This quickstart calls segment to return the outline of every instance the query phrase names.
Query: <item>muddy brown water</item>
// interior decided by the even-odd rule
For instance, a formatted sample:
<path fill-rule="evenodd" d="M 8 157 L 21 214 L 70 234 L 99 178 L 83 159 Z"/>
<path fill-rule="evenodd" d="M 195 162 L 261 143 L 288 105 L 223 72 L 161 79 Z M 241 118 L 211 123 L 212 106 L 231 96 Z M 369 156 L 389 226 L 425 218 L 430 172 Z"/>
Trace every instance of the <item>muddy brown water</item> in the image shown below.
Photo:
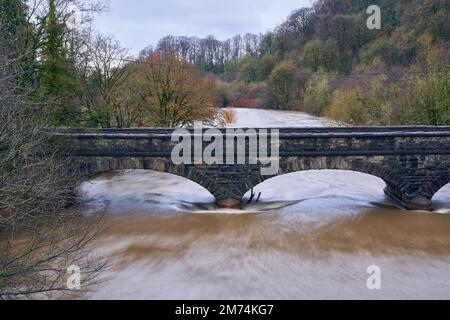
<path fill-rule="evenodd" d="M 104 174 L 84 184 L 81 189 L 86 206 L 85 214 L 105 213 L 105 228 L 92 245 L 92 250 L 103 255 L 111 267 L 101 275 L 108 281 L 102 282 L 88 297 L 92 299 L 435 299 L 450 298 L 450 186 L 445 187 L 434 197 L 435 213 L 403 211 L 383 193 L 384 183 L 381 179 L 362 173 L 330 170 L 298 172 L 268 180 L 254 189 L 262 194 L 261 203 L 248 205 L 242 210 L 214 210 L 214 199 L 205 189 L 185 179 L 168 174 L 138 170 Z M 332 124 L 329 120 L 312 117 L 301 113 L 238 109 L 236 127 L 265 127 L 324 126 Z M 367 289 L 367 267 L 377 265 L 381 271 L 381 290 Z"/>

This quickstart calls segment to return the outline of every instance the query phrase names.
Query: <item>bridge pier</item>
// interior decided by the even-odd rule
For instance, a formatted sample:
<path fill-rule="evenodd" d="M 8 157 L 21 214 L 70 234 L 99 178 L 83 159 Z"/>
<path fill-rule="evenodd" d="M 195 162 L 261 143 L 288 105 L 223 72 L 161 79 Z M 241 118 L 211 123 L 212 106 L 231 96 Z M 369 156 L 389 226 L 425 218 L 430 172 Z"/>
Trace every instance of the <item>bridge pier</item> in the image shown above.
<path fill-rule="evenodd" d="M 241 204 L 241 200 L 239 200 L 231 198 L 227 198 L 225 199 L 217 200 L 216 203 L 217 207 L 222 208 L 229 208 L 236 209 L 240 208 Z"/>
<path fill-rule="evenodd" d="M 432 202 L 431 197 L 425 195 L 409 196 L 393 187 L 388 185 L 384 190 L 385 194 L 392 198 L 403 206 L 406 210 L 433 211 L 433 206 Z"/>
<path fill-rule="evenodd" d="M 430 212 L 434 210 L 434 208 L 431 200 L 426 198 L 427 197 L 418 196 L 420 197 L 415 197 L 408 200 L 404 203 L 404 207 L 408 210 L 417 210 L 430 211 Z"/>

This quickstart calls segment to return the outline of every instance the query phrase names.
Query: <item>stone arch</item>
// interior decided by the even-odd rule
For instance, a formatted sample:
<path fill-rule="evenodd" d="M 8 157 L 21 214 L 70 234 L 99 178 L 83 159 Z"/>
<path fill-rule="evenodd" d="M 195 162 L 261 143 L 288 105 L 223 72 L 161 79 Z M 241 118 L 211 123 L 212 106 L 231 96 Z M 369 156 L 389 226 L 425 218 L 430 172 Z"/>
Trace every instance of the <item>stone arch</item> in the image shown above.
<path fill-rule="evenodd" d="M 176 165 L 168 158 L 124 157 L 80 157 L 77 159 L 81 171 L 84 176 L 91 176 L 111 171 L 122 170 L 149 170 L 171 174 L 187 179 L 201 186 L 211 193 L 215 198 L 216 196 L 211 190 L 215 191 L 212 187 L 212 182 L 210 178 L 208 178 L 207 174 L 195 166 L 185 165 Z"/>
<path fill-rule="evenodd" d="M 437 166 L 435 160 L 426 162 L 425 165 L 417 165 L 421 160 L 416 157 L 386 156 L 326 156 L 310 157 L 305 156 L 291 157 L 281 157 L 278 173 L 272 176 L 261 176 L 261 165 L 175 165 L 169 157 L 79 157 L 80 166 L 87 175 L 114 170 L 129 169 L 145 169 L 169 173 L 186 178 L 198 184 L 208 190 L 216 199 L 218 205 L 228 207 L 238 207 L 245 194 L 257 185 L 273 177 L 300 171 L 317 170 L 340 170 L 361 172 L 381 178 L 387 185 L 385 192 L 397 200 L 408 209 L 432 210 L 432 198 L 435 193 L 450 181 L 450 172 L 447 166 Z"/>
<path fill-rule="evenodd" d="M 431 162 L 422 167 L 415 167 L 415 163 L 421 163 L 417 157 L 406 157 L 394 155 L 391 156 L 355 156 L 291 157 L 281 158 L 279 172 L 276 176 L 294 172 L 312 170 L 342 170 L 360 172 L 381 178 L 386 184 L 385 193 L 396 200 L 404 207 L 411 210 L 424 210 L 433 211 L 432 199 L 433 195 L 450 180 L 449 171 L 445 165 L 437 167 Z M 253 180 L 252 184 L 244 186 L 241 192 L 243 196 L 251 189 L 260 183 L 275 176 L 261 176 Z"/>
<path fill-rule="evenodd" d="M 340 156 L 329 157 L 326 156 L 322 157 L 290 157 L 282 158 L 280 162 L 280 169 L 277 176 L 295 172 L 313 170 L 340 170 L 360 172 L 381 178 L 386 184 L 385 193 L 399 202 L 407 209 L 414 210 L 433 210 L 432 201 L 433 195 L 450 181 L 450 171 L 444 160 L 443 165 L 436 165 L 436 159 L 433 159 L 421 167 L 417 166 L 420 161 L 417 157 L 385 156 L 366 156 L 362 157 L 356 156 Z M 261 182 L 273 177 L 260 177 Z"/>
<path fill-rule="evenodd" d="M 287 175 L 292 173 L 317 170 L 337 170 L 364 173 L 381 179 L 388 185 L 394 183 L 396 175 L 389 167 L 375 161 L 372 161 L 358 157 L 353 158 L 345 157 L 337 157 L 333 158 L 325 157 L 318 158 L 296 157 L 282 159 L 280 162 L 280 168 L 277 175 L 271 176 L 265 176 L 259 175 L 258 178 L 253 180 L 253 183 L 245 185 L 242 191 L 242 197 L 253 188 L 262 183 L 270 180 L 276 177 Z"/>
<path fill-rule="evenodd" d="M 375 156 L 371 157 L 327 157 L 293 157 L 281 159 L 280 166 L 279 175 L 302 171 L 317 170 L 339 170 L 360 172 L 375 176 L 382 179 L 387 183 L 391 183 L 394 177 L 394 173 L 390 166 L 385 163 L 385 157 L 379 157 Z"/>
<path fill-rule="evenodd" d="M 269 186 L 273 179 L 274 180 L 283 177 L 292 176 L 292 178 L 297 177 L 302 181 L 301 175 L 295 175 L 301 173 L 308 173 L 306 172 L 312 173 L 327 172 L 326 174 L 320 177 L 326 178 L 328 174 L 333 176 L 333 171 L 336 175 L 337 172 L 346 173 L 358 173 L 364 175 L 370 176 L 370 178 L 377 180 L 382 186 L 381 190 L 383 190 L 383 185 L 387 185 L 384 180 L 374 175 L 359 171 L 350 170 L 334 169 L 313 169 L 309 170 L 302 170 L 280 174 L 264 180 L 264 181 L 254 187 L 256 191 L 259 186 L 268 183 L 270 184 L 265 186 Z M 245 200 L 247 200 L 247 195 L 249 195 L 251 190 L 247 190 Z M 260 194 L 257 192 L 254 193 L 254 198 Z M 290 179 L 289 182 L 294 181 L 294 179 Z M 306 188 L 308 188 L 308 184 L 305 184 Z M 351 181 L 355 181 L 354 177 Z M 311 181 L 314 178 L 310 177 Z M 296 185 L 297 188 L 301 185 Z M 263 197 L 265 194 L 260 195 Z M 357 190 L 357 188 L 354 189 Z"/>

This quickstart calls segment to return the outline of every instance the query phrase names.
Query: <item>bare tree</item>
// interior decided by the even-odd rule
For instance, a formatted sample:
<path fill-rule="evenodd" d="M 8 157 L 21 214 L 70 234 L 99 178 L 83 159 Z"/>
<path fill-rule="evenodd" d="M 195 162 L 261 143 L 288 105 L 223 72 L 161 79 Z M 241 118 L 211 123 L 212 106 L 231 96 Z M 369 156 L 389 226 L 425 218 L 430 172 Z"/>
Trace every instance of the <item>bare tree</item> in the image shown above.
<path fill-rule="evenodd" d="M 69 291 L 66 284 L 67 268 L 71 265 L 78 265 L 82 272 L 83 287 L 86 291 L 94 282 L 103 265 L 89 254 L 86 247 L 97 233 L 98 227 L 97 220 L 84 217 L 76 210 L 74 192 L 80 181 L 80 176 L 71 160 L 67 158 L 49 143 L 49 135 L 44 131 L 45 121 L 40 115 L 40 106 L 29 102 L 30 89 L 20 87 L 16 80 L 20 74 L 19 59 L 10 59 L 9 49 L 0 43 L 0 130 L 0 299 L 39 298 Z M 0 39 L 2 33 L 0 24 Z"/>
<path fill-rule="evenodd" d="M 83 81 L 88 98 L 87 107 L 89 116 L 95 115 L 99 120 L 101 127 L 129 127 L 135 124 L 140 114 L 140 107 L 142 104 L 136 97 L 138 96 L 132 82 L 132 77 L 136 70 L 129 55 L 127 50 L 120 46 L 119 42 L 109 36 L 97 35 L 91 44 L 86 63 L 90 72 L 84 77 Z"/>

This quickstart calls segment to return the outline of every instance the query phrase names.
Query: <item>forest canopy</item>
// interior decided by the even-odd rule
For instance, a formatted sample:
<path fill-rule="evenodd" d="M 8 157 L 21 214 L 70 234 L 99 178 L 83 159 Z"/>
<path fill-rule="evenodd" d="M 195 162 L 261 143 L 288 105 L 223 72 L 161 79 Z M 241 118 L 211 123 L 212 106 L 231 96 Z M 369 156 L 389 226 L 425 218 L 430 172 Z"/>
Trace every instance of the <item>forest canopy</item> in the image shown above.
<path fill-rule="evenodd" d="M 158 43 L 154 50 L 158 52 L 172 52 L 191 63 L 204 72 L 212 72 L 220 78 L 219 95 L 224 106 L 287 109 L 301 110 L 318 115 L 326 115 L 350 124 L 382 125 L 409 124 L 449 124 L 450 2 L 443 0 L 382 0 L 378 1 L 358 0 L 318 0 L 309 8 L 301 8 L 291 13 L 286 20 L 271 31 L 264 34 L 248 34 L 221 41 L 209 36 L 204 39 L 182 36 L 167 36 Z M 368 17 L 366 10 L 371 4 L 377 4 L 381 10 L 381 30 L 370 30 L 366 24 Z M 359 105 L 357 113 L 349 109 Z M 144 56 L 148 49 L 143 51 Z"/>
<path fill-rule="evenodd" d="M 51 126 L 124 127 L 157 126 L 187 126 L 198 120 L 209 122 L 216 121 L 221 107 L 245 107 L 298 110 L 318 115 L 331 117 L 348 124 L 380 125 L 411 124 L 449 125 L 450 3 L 445 0 L 316 0 L 311 7 L 297 9 L 272 30 L 263 34 L 251 34 L 237 35 L 227 40 L 218 40 L 213 35 L 202 38 L 191 36 L 166 36 L 153 46 L 143 49 L 138 57 L 134 57 L 113 38 L 98 34 L 92 27 L 93 14 L 104 10 L 104 3 L 95 1 L 65 0 L 45 0 L 36 8 L 30 6 L 32 2 L 21 0 L 3 0 L 0 9 L 0 15 L 6 30 L 2 41 L 10 46 L 13 53 L 25 52 L 20 57 L 22 71 L 18 82 L 34 89 L 30 100 L 39 103 Z M 367 26 L 367 8 L 375 3 L 381 10 L 381 30 L 370 30 Z M 183 79 L 184 86 L 174 85 L 169 91 L 185 98 L 164 99 L 156 82 L 163 77 L 173 85 Z M 356 114 L 353 106 L 359 106 Z M 85 7 L 79 11 L 81 2 Z"/>

